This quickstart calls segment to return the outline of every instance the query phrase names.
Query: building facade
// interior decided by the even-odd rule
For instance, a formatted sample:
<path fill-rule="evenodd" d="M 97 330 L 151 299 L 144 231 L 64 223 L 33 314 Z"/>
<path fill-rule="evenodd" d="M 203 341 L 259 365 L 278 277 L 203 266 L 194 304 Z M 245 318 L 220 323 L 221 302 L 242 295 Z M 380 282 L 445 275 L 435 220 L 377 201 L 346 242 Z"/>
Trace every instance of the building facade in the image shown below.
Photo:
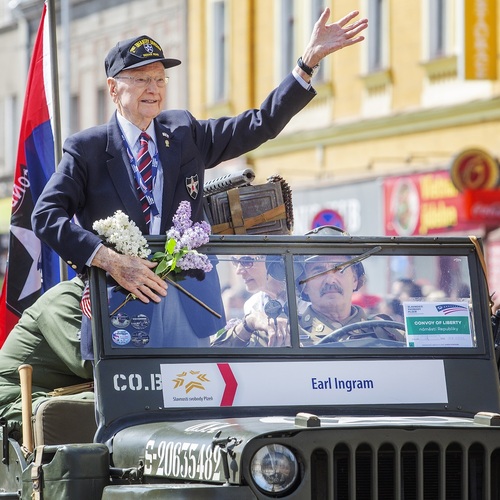
<path fill-rule="evenodd" d="M 314 24 L 325 6 L 331 8 L 331 22 L 356 9 L 370 20 L 365 41 L 326 58 L 313 82 L 318 94 L 311 104 L 290 122 L 283 133 L 254 152 L 220 166 L 210 176 L 218 176 L 240 168 L 253 167 L 259 183 L 279 172 L 292 187 L 295 211 L 295 233 L 302 233 L 321 223 L 338 223 L 354 234 L 410 234 L 415 235 L 474 234 L 484 237 L 492 268 L 500 268 L 496 261 L 499 217 L 466 218 L 464 195 L 449 176 L 452 163 L 464 151 L 478 149 L 490 156 L 495 166 L 500 155 L 500 87 L 497 74 L 499 46 L 500 0 L 144 0 L 72 0 L 57 3 L 62 135 L 108 120 L 114 106 L 107 97 L 102 62 L 107 51 L 116 40 L 145 32 L 160 42 L 168 54 L 185 62 L 170 72 L 167 107 L 187 107 L 198 118 L 232 115 L 260 104 L 266 96 L 294 66 L 307 43 Z M 31 44 L 39 22 L 42 0 L 19 0 L 16 4 L 3 0 L 0 10 L 1 65 L 10 69 L 0 86 L 0 198 L 9 198 L 22 100 Z M 401 192 L 410 194 L 403 204 Z"/>
<path fill-rule="evenodd" d="M 238 164 L 253 167 L 261 183 L 270 175 L 280 172 L 292 187 L 295 212 L 295 232 L 302 233 L 321 223 L 338 223 L 354 234 L 421 235 L 473 234 L 484 237 L 492 268 L 499 268 L 497 247 L 500 205 L 498 182 L 494 181 L 494 217 L 468 217 L 463 194 L 452 181 L 450 170 L 456 158 L 465 151 L 478 149 L 489 157 L 497 177 L 500 152 L 500 87 L 497 74 L 499 43 L 497 32 L 500 21 L 499 0 L 418 0 L 410 3 L 397 0 L 273 0 L 189 0 L 189 71 L 191 75 L 189 101 L 194 114 L 201 117 L 235 113 L 250 107 L 256 107 L 293 66 L 306 45 L 314 23 L 325 5 L 331 8 L 331 22 L 355 9 L 370 20 L 364 43 L 343 50 L 326 59 L 313 83 L 318 94 L 314 101 L 291 122 L 280 136 L 239 160 Z M 485 168 L 482 163 L 472 159 L 477 171 Z"/>
<path fill-rule="evenodd" d="M 139 2 L 130 0 L 55 0 L 57 32 L 58 85 L 60 109 L 60 129 L 61 141 L 71 133 L 109 120 L 115 108 L 108 94 L 103 60 L 110 48 L 120 40 L 146 34 L 158 41 L 170 55 L 185 61 L 187 56 L 186 45 L 187 9 L 184 0 L 143 0 Z M 0 53 L 0 64 L 9 70 L 4 72 L 0 89 L 0 203 L 1 216 L 0 232 L 8 232 L 8 214 L 16 157 L 19 130 L 27 75 L 33 43 L 39 26 L 44 0 L 21 0 L 15 1 L 1 0 L 0 15 L 0 39 L 3 49 Z M 170 107 L 185 107 L 187 103 L 187 64 L 171 69 L 166 105 Z"/>

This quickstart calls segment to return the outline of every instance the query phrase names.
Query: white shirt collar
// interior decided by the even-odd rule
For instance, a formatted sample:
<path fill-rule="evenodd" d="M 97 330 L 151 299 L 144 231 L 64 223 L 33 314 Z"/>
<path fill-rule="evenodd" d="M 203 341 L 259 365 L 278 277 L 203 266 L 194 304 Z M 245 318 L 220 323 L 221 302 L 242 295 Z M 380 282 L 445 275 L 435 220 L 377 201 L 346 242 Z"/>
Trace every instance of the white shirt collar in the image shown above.
<path fill-rule="evenodd" d="M 118 111 L 116 114 L 119 125 L 129 145 L 134 148 L 138 140 L 142 130 L 122 116 Z M 154 143 L 156 148 L 156 136 L 155 132 L 154 121 L 152 120 L 145 132 L 150 136 Z"/>

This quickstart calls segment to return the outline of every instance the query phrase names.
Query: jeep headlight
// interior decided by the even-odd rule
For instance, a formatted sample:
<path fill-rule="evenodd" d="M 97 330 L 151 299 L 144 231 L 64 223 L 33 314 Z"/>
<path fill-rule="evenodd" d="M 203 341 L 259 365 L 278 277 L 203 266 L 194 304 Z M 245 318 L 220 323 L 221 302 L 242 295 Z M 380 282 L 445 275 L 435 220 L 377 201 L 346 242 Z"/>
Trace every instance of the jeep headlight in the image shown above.
<path fill-rule="evenodd" d="M 284 493 L 293 486 L 298 475 L 299 468 L 297 460 L 294 454 L 288 447 L 278 444 L 270 444 L 263 447 L 256 452 L 251 461 L 251 474 L 253 479 L 259 488 L 265 492 L 280 493 Z"/>

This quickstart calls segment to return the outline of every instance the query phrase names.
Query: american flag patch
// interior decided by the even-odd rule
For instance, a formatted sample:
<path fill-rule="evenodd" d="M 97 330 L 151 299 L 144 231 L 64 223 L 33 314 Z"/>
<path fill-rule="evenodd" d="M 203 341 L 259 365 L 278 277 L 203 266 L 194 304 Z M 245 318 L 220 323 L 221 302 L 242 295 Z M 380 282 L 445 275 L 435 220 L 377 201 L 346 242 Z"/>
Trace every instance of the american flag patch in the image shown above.
<path fill-rule="evenodd" d="M 90 292 L 89 285 L 90 284 L 86 283 L 80 304 L 81 309 L 83 314 L 89 318 L 90 320 L 92 316 L 91 313 L 91 309 Z"/>

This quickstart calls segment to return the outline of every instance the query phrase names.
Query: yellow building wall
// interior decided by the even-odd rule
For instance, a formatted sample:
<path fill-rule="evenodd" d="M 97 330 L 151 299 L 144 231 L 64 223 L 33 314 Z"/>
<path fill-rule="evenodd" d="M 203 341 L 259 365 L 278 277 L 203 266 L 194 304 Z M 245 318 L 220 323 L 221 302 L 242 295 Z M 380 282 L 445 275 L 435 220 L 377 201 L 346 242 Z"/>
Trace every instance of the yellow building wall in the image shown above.
<path fill-rule="evenodd" d="M 481 147 L 495 156 L 500 156 L 500 82 L 463 82 L 457 75 L 457 54 L 435 61 L 425 61 L 423 33 L 425 29 L 424 2 L 403 2 L 399 0 L 388 0 L 388 71 L 369 76 L 365 70 L 366 48 L 361 44 L 346 48 L 330 56 L 325 64 L 327 81 L 316 85 L 318 96 L 279 137 L 247 155 L 247 161 L 256 171 L 258 181 L 276 173 L 283 175 L 293 188 L 329 184 L 347 180 L 446 168 L 455 154 L 466 147 Z M 229 95 L 226 103 L 208 103 L 204 92 L 207 82 L 203 80 L 209 73 L 205 67 L 207 27 L 203 25 L 203 17 L 210 0 L 189 0 L 189 106 L 196 116 L 204 118 L 225 113 L 235 114 L 251 107 L 257 107 L 276 84 L 277 3 L 271 0 L 227 0 L 229 27 Z M 325 2 L 332 10 L 331 21 L 336 20 L 353 9 L 361 9 L 367 4 L 363 1 L 337 0 Z M 296 50 L 298 57 L 307 42 L 304 25 Z M 377 94 L 371 93 L 375 82 L 382 90 L 382 105 L 377 109 Z M 443 101 L 429 104 L 427 96 L 442 91 Z M 450 26 L 452 45 L 458 45 L 456 26 Z M 297 12 L 303 13 L 308 0 L 296 0 Z M 448 2 L 452 7 L 450 14 L 456 17 L 457 2 Z M 455 101 L 445 102 L 453 92 L 459 96 Z M 317 115 L 326 121 L 315 127 Z"/>
<path fill-rule="evenodd" d="M 422 2 L 404 2 L 391 0 L 390 5 L 390 56 L 393 81 L 392 105 L 394 109 L 413 109 L 419 106 L 419 97 L 422 91 L 423 85 L 424 72 L 418 62 L 422 60 L 422 42 L 421 38 L 422 26 Z"/>
<path fill-rule="evenodd" d="M 328 63 L 325 63 L 330 70 L 328 74 L 328 79 L 332 82 L 333 94 L 333 100 L 329 101 L 332 108 L 332 116 L 334 120 L 346 121 L 360 115 L 361 97 L 363 90 L 363 86 L 361 78 L 362 74 L 362 53 L 359 44 L 339 51 L 328 57 Z M 361 1 L 338 0 L 324 3 L 329 6 L 331 11 L 330 22 L 336 21 L 353 10 L 361 10 Z M 366 12 L 361 12 L 358 18 L 366 17 Z"/>
<path fill-rule="evenodd" d="M 206 30 L 207 26 L 205 0 L 189 0 L 187 29 L 188 37 L 187 43 L 188 47 L 188 82 L 187 82 L 189 89 L 188 96 L 189 109 L 198 117 L 203 118 L 206 107 L 205 88 L 205 77 L 207 70 L 206 66 L 207 60 L 207 53 L 205 41 L 207 36 Z"/>
<path fill-rule="evenodd" d="M 276 63 L 275 52 L 275 23 L 273 2 L 266 0 L 251 0 L 254 19 L 254 30 L 251 41 L 255 65 L 253 71 L 252 77 L 254 81 L 254 101 L 252 105 L 254 107 L 262 102 L 274 85 L 274 71 Z"/>

